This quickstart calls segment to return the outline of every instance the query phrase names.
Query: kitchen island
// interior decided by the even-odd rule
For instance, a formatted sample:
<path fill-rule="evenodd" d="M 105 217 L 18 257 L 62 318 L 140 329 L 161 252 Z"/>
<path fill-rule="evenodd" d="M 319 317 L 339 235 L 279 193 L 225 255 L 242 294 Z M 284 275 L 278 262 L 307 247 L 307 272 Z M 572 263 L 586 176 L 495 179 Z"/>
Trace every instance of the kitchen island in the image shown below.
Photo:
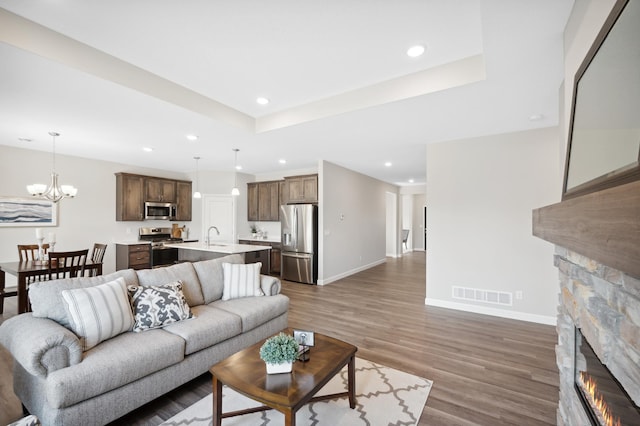
<path fill-rule="evenodd" d="M 184 261 L 193 262 L 213 259 L 232 254 L 243 254 L 245 259 L 245 263 L 250 263 L 261 262 L 262 266 L 261 273 L 268 274 L 270 269 L 270 254 L 271 246 L 267 245 L 242 244 L 218 242 L 208 244 L 201 242 L 190 242 L 186 243 L 165 243 L 164 247 L 174 248 L 178 249 L 178 261 Z"/>

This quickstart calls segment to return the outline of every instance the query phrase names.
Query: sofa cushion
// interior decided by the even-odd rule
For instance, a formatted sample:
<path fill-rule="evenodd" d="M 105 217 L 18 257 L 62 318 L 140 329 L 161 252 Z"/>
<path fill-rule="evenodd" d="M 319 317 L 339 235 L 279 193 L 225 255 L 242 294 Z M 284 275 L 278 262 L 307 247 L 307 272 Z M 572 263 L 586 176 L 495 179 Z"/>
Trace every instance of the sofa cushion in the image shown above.
<path fill-rule="evenodd" d="M 222 263 L 244 264 L 244 257 L 240 254 L 235 254 L 215 259 L 196 262 L 193 265 L 199 279 L 204 297 L 204 303 L 208 304 L 222 298 L 224 283 L 224 277 Z"/>
<path fill-rule="evenodd" d="M 182 291 L 182 283 L 179 279 L 178 281 L 160 286 L 131 286 L 128 288 L 131 299 L 131 303 L 135 320 L 133 327 L 133 331 L 138 332 L 163 327 L 170 324 L 187 319 L 192 318 L 193 315 Z"/>
<path fill-rule="evenodd" d="M 165 331 L 178 335 L 186 341 L 185 356 L 214 345 L 242 333 L 242 322 L 240 317 L 224 310 L 218 309 L 205 305 L 201 305 L 192 308 L 195 318 L 189 321 L 172 324 L 164 328 Z"/>
<path fill-rule="evenodd" d="M 224 280 L 224 284 L 222 300 L 229 300 L 239 298 L 248 297 L 263 296 L 264 294 L 261 289 L 260 282 L 260 270 L 262 266 L 261 262 L 249 264 L 239 264 L 223 263 Z"/>
<path fill-rule="evenodd" d="M 53 408 L 67 407 L 122 386 L 184 360 L 185 341 L 178 336 L 158 329 L 142 333 L 127 332 L 105 341 L 88 351 L 84 352 L 82 362 L 78 364 L 52 372 L 42 383 L 45 388 L 48 404 Z"/>
<path fill-rule="evenodd" d="M 93 277 L 88 277 L 68 278 L 56 280 L 35 282 L 30 284 L 28 295 L 31 303 L 32 311 L 34 317 L 47 318 L 51 319 L 68 328 L 71 329 L 72 322 L 68 314 L 61 292 L 68 289 L 74 289 L 93 286 L 116 280 L 118 278 L 123 277 L 127 285 L 138 285 L 138 279 L 136 273 L 133 269 L 127 269 L 105 275 Z"/>
<path fill-rule="evenodd" d="M 72 321 L 72 329 L 80 339 L 83 350 L 88 350 L 103 341 L 130 330 L 133 326 L 134 320 L 124 278 L 120 277 L 116 280 L 95 286 L 85 288 L 62 290 L 62 296 L 67 305 L 68 312 Z"/>
<path fill-rule="evenodd" d="M 242 321 L 242 332 L 250 331 L 258 326 L 287 312 L 289 301 L 288 297 L 280 294 L 275 296 L 253 297 L 242 298 L 225 301 L 220 300 L 208 305 L 216 308 L 224 310 L 239 316 Z"/>
<path fill-rule="evenodd" d="M 194 268 L 190 262 L 185 262 L 170 266 L 152 269 L 137 270 L 139 285 L 146 286 L 158 286 L 177 281 L 182 281 L 182 289 L 187 302 L 191 306 L 195 306 L 204 304 L 204 300 L 199 280 Z"/>

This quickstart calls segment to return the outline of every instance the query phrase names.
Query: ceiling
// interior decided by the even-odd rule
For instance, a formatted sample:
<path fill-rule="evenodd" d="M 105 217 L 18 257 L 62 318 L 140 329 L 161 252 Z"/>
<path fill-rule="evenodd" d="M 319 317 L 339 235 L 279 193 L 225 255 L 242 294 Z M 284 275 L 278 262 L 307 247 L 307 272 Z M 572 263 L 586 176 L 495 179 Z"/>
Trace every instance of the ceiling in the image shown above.
<path fill-rule="evenodd" d="M 574 0 L 428 0 L 396 1 L 348 0 L 196 1 L 0 0 L 0 144 L 50 152 L 49 130 L 61 133 L 55 144 L 57 153 L 187 173 L 195 170 L 194 156 L 200 156 L 200 170 L 233 170 L 234 148 L 239 148 L 238 162 L 246 173 L 261 175 L 316 167 L 322 159 L 396 185 L 424 184 L 426 176 L 426 144 L 557 125 L 559 89 L 563 78 L 563 31 Z M 424 56 L 409 58 L 405 51 L 415 43 L 427 46 Z M 266 106 L 255 103 L 259 95 L 271 100 Z M 199 136 L 197 141 L 186 140 L 187 133 Z"/>

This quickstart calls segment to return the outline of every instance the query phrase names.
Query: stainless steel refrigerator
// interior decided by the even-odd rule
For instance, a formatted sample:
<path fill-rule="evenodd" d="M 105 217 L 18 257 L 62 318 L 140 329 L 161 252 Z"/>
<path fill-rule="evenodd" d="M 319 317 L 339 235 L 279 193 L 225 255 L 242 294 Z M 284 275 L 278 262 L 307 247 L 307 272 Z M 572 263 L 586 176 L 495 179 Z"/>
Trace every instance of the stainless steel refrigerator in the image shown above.
<path fill-rule="evenodd" d="M 316 284 L 318 275 L 317 254 L 318 244 L 317 205 L 311 204 L 290 204 L 281 206 L 281 234 L 282 252 L 281 275 L 282 279 L 309 284 Z"/>

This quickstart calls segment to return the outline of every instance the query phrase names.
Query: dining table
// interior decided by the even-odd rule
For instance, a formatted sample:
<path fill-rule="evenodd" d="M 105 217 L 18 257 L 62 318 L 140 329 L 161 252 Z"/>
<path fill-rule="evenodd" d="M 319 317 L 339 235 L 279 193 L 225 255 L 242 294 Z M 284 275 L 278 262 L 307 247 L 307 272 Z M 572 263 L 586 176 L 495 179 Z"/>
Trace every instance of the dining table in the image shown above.
<path fill-rule="evenodd" d="M 41 280 L 45 279 L 49 271 L 49 263 L 36 260 L 37 261 L 24 261 L 4 262 L 0 263 L 0 292 L 4 292 L 5 286 L 5 272 L 17 277 L 17 288 L 18 314 L 29 311 L 28 296 L 28 291 L 27 282 L 29 277 L 38 276 Z M 87 259 L 84 270 L 89 272 L 93 275 L 102 275 L 102 262 L 97 262 Z"/>

